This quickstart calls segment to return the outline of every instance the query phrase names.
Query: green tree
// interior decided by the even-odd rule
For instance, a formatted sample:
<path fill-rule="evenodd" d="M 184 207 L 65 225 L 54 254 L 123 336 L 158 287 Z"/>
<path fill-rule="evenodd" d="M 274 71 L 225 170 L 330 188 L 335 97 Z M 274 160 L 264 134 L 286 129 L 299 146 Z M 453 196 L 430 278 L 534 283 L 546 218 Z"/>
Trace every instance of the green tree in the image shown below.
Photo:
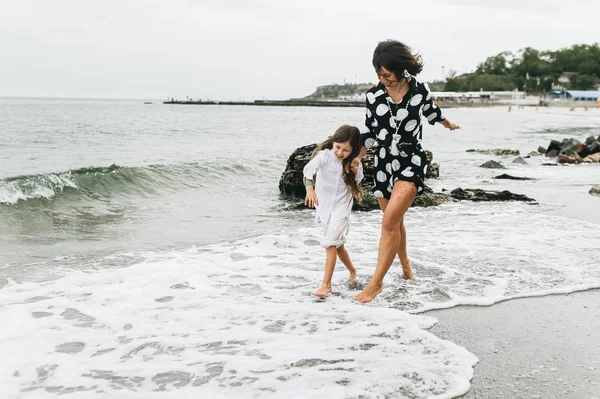
<path fill-rule="evenodd" d="M 510 60 L 515 57 L 510 52 L 506 51 L 491 57 L 488 57 L 484 62 L 479 64 L 475 72 L 476 74 L 499 75 L 504 75 L 510 72 Z"/>
<path fill-rule="evenodd" d="M 596 85 L 597 80 L 595 76 L 582 74 L 578 74 L 571 77 L 571 88 L 579 90 L 591 90 L 597 88 L 597 83 Z"/>

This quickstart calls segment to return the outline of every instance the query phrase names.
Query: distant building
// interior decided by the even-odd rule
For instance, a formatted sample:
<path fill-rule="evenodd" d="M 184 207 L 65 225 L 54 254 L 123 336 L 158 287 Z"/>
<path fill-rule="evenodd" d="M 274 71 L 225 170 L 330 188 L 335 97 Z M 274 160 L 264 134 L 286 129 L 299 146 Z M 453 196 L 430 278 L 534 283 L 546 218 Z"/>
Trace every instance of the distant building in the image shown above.
<path fill-rule="evenodd" d="M 594 91 L 572 90 L 556 90 L 548 93 L 546 96 L 552 100 L 585 101 L 597 101 L 600 96 L 600 91 Z"/>
<path fill-rule="evenodd" d="M 436 100 L 440 101 L 471 102 L 497 102 L 517 100 L 521 100 L 527 98 L 524 91 L 481 91 L 459 92 L 432 92 L 432 94 Z"/>

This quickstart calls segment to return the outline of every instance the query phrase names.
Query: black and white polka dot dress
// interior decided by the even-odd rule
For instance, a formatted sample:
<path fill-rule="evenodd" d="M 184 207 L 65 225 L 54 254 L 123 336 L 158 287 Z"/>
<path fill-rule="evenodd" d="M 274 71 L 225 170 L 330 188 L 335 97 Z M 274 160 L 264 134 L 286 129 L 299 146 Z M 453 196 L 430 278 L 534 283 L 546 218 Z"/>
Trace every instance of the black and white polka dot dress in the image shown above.
<path fill-rule="evenodd" d="M 441 111 L 434 102 L 430 91 L 426 83 L 422 83 L 411 77 L 409 83 L 409 90 L 399 103 L 394 104 L 383 85 L 379 83 L 368 91 L 366 97 L 366 131 L 361 133 L 361 142 L 365 147 L 370 148 L 375 145 L 374 174 L 374 183 L 373 192 L 376 197 L 389 199 L 394 185 L 398 180 L 409 181 L 417 187 L 417 196 L 423 192 L 426 161 L 425 153 L 420 143 L 422 136 L 422 115 L 432 124 L 445 120 Z"/>

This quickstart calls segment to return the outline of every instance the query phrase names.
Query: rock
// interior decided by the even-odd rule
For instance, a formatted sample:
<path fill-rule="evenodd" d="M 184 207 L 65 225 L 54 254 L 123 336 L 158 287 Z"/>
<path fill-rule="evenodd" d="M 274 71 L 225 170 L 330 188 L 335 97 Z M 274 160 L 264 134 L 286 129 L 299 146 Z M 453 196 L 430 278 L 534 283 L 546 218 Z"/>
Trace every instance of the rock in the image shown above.
<path fill-rule="evenodd" d="M 600 161 L 600 152 L 594 154 L 592 154 L 585 157 L 582 161 L 586 163 L 599 163 Z"/>
<path fill-rule="evenodd" d="M 595 141 L 590 144 L 582 146 L 584 147 L 577 153 L 583 158 L 587 157 L 586 156 L 600 152 L 600 142 Z"/>
<path fill-rule="evenodd" d="M 600 196 L 600 185 L 593 185 L 589 192 L 592 195 L 596 195 Z"/>
<path fill-rule="evenodd" d="M 595 142 L 596 142 L 596 138 L 595 140 L 594 136 L 590 136 L 586 138 L 585 143 L 586 145 L 590 145 Z M 599 136 L 599 140 L 600 142 L 600 138 Z"/>
<path fill-rule="evenodd" d="M 498 155 L 520 155 L 520 151 L 518 150 L 504 149 L 489 149 L 485 150 L 479 149 L 469 149 L 465 151 L 468 152 L 475 152 L 487 154 Z"/>
<path fill-rule="evenodd" d="M 550 156 L 552 157 L 557 156 L 561 149 L 561 144 L 559 141 L 555 140 L 551 140 L 546 152 L 546 156 Z M 554 150 L 556 155 L 551 155 L 548 153 L 553 152 L 554 152 Z"/>
<path fill-rule="evenodd" d="M 577 148 L 581 144 L 578 140 L 574 139 L 564 139 L 562 143 L 561 142 L 561 147 L 559 153 L 559 154 L 564 155 L 569 155 L 576 152 Z"/>
<path fill-rule="evenodd" d="M 511 162 L 514 164 L 524 165 L 528 165 L 528 163 L 521 157 L 517 157 Z"/>
<path fill-rule="evenodd" d="M 426 168 L 425 174 L 425 178 L 439 178 L 439 165 L 436 163 L 432 163 L 433 156 L 432 152 L 428 150 L 425 150 L 427 160 L 428 164 Z"/>
<path fill-rule="evenodd" d="M 424 191 L 421 195 L 416 197 L 411 205 L 417 207 L 424 207 L 437 206 L 449 202 L 454 202 L 458 201 L 450 196 L 451 195 L 440 193 L 434 193 L 432 189 L 426 185 L 425 186 Z"/>
<path fill-rule="evenodd" d="M 559 154 L 559 150 L 554 149 L 547 151 L 545 155 L 548 157 L 555 157 Z"/>
<path fill-rule="evenodd" d="M 566 164 L 580 163 L 582 160 L 578 155 L 577 153 L 573 153 L 572 155 L 568 155 L 560 154 L 556 157 L 556 162 L 562 164 L 568 163 Z"/>
<path fill-rule="evenodd" d="M 514 176 L 507 174 L 502 174 L 493 178 L 496 179 L 500 179 L 519 180 L 534 180 L 536 179 L 525 177 L 520 177 Z"/>
<path fill-rule="evenodd" d="M 538 153 L 545 154 L 548 150 L 545 148 L 541 146 L 539 146 L 537 150 Z"/>
<path fill-rule="evenodd" d="M 509 190 L 500 191 L 496 191 L 476 189 L 466 189 L 458 188 L 453 190 L 452 190 L 450 194 L 453 198 L 461 200 L 480 201 L 516 201 L 535 202 L 535 200 L 524 195 L 511 193 Z"/>
<path fill-rule="evenodd" d="M 505 167 L 500 163 L 496 161 L 492 160 L 490 160 L 479 166 L 483 168 L 498 169 L 505 169 Z"/>

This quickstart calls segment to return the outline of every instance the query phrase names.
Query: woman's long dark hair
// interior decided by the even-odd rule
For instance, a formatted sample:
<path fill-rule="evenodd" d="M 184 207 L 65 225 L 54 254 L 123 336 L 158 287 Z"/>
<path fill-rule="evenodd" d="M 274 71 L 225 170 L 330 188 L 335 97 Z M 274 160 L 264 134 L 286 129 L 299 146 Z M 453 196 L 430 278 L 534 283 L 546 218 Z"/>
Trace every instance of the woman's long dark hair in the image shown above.
<path fill-rule="evenodd" d="M 349 187 L 352 194 L 355 199 L 360 202 L 362 199 L 362 190 L 354 178 L 356 176 L 351 167 L 351 163 L 358 155 L 360 151 L 360 132 L 357 127 L 348 125 L 341 125 L 335 132 L 335 133 L 326 140 L 317 146 L 312 155 L 314 157 L 319 152 L 325 149 L 333 149 L 333 143 L 338 143 L 349 142 L 352 149 L 351 154 L 343 160 L 343 178 L 345 182 Z"/>
<path fill-rule="evenodd" d="M 382 67 L 395 74 L 398 80 L 402 79 L 405 70 L 411 75 L 415 76 L 422 71 L 424 65 L 420 54 L 414 54 L 412 49 L 408 46 L 396 40 L 387 40 L 379 43 L 374 51 L 372 63 L 378 73 Z"/>

